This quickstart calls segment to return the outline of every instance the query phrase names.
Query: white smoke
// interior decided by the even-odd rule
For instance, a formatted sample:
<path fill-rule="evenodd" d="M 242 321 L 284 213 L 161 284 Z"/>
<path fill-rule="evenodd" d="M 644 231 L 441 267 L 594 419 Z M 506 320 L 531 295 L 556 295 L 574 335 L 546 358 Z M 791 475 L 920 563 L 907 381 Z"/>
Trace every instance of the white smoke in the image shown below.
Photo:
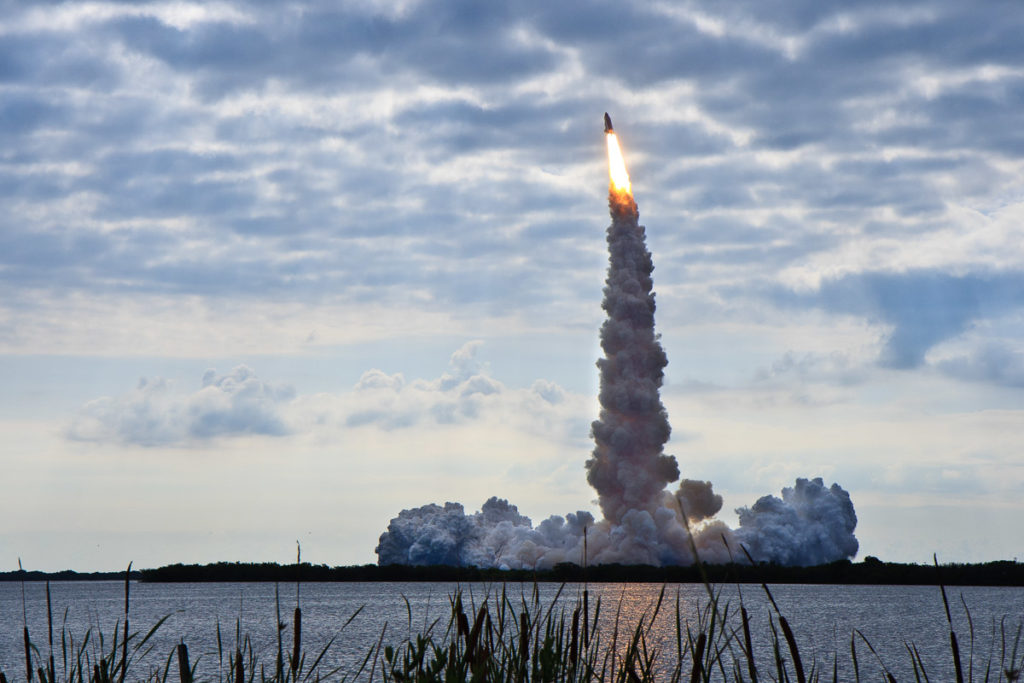
<path fill-rule="evenodd" d="M 826 489 L 821 478 L 811 480 L 798 478 L 793 488 L 783 488 L 781 499 L 773 496 L 763 496 L 753 506 L 738 509 L 740 527 L 736 532 L 737 539 L 744 544 L 755 558 L 785 565 L 816 565 L 855 555 L 859 545 L 853 533 L 857 521 L 850 495 L 836 483 Z"/>
<path fill-rule="evenodd" d="M 442 507 L 432 504 L 404 511 L 391 521 L 376 550 L 381 565 L 394 564 L 497 567 L 505 569 L 522 569 L 550 567 L 560 562 L 579 562 L 582 557 L 579 551 L 584 528 L 593 526 L 594 518 L 589 512 L 580 512 L 563 518 L 554 515 L 534 528 L 531 521 L 505 500 L 493 497 L 486 501 L 479 512 L 467 516 L 461 504 L 448 502 Z"/>
<path fill-rule="evenodd" d="M 676 458 L 662 451 L 672 431 L 659 393 L 668 360 L 654 328 L 653 260 L 645 244 L 645 228 L 639 225 L 637 207 L 630 195 L 611 191 L 609 201 L 613 223 L 608 227 L 609 265 L 602 305 L 608 316 L 601 329 L 600 413 L 591 430 L 596 446 L 586 465 L 588 482 L 595 488 L 604 519 L 596 522 L 589 512 L 549 517 L 536 527 L 507 501 L 491 497 L 476 514 L 467 515 L 461 504 L 430 505 L 403 511 L 389 524 L 376 549 L 379 564 L 433 564 L 509 568 L 549 568 L 560 562 L 582 562 L 586 528 L 586 563 L 692 565 L 695 549 L 703 562 L 722 563 L 734 559 L 741 543 L 756 560 L 788 565 L 814 565 L 854 556 L 857 552 L 856 517 L 849 494 L 836 484 L 826 489 L 821 479 L 797 479 L 794 488 L 783 488 L 782 497 L 764 496 L 752 506 L 737 509 L 741 527 L 735 531 L 713 517 L 722 509 L 722 497 L 714 493 L 711 482 L 684 479 L 674 493 L 665 487 L 681 476 Z"/>

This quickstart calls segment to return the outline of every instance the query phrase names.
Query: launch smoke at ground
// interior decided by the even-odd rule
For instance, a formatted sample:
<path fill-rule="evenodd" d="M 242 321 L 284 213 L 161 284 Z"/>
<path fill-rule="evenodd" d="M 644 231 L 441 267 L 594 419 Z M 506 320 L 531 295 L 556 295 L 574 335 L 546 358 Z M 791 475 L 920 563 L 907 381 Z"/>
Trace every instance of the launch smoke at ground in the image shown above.
<path fill-rule="evenodd" d="M 657 564 L 692 564 L 694 547 L 704 562 L 728 562 L 742 544 L 756 560 L 789 565 L 819 564 L 854 556 L 859 546 L 854 534 L 856 516 L 848 493 L 836 484 L 826 487 L 821 479 L 797 479 L 794 487 L 782 490 L 782 497 L 764 496 L 751 506 L 738 509 L 740 527 L 734 530 L 714 518 L 723 505 L 710 482 L 683 479 L 675 492 L 665 487 L 680 478 L 678 460 L 662 451 L 672 431 L 660 395 L 667 358 L 655 331 L 655 302 L 652 276 L 653 264 L 616 137 L 606 113 L 611 179 L 609 202 L 612 222 L 608 229 L 609 266 L 602 305 L 608 316 L 600 331 L 603 356 L 597 363 L 600 373 L 600 416 L 591 426 L 596 447 L 586 465 L 588 483 L 596 490 L 603 518 L 597 522 L 589 511 L 550 517 L 536 526 L 507 501 L 492 496 L 477 513 L 467 515 L 461 504 L 429 505 L 403 511 L 390 522 L 376 550 L 380 564 L 425 564 L 517 568 L 548 568 L 560 562 L 582 562 L 584 528 L 587 532 L 587 563 Z"/>

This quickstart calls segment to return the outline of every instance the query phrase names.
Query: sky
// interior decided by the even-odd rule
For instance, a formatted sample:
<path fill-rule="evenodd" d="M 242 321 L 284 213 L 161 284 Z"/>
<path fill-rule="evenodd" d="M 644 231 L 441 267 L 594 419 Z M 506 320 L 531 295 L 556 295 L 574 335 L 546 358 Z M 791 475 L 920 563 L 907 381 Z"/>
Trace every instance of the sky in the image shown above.
<path fill-rule="evenodd" d="M 691 2 L 212 2 L 0 2 L 0 568 L 103 570 L 213 561 L 293 561 L 298 540 L 305 560 L 333 565 L 370 563 L 386 523 L 404 508 L 456 500 L 472 512 L 494 494 L 533 519 L 597 508 L 582 467 L 592 448 L 608 213 L 602 113 L 609 112 L 620 137 L 655 266 L 656 324 L 669 360 L 662 396 L 674 431 L 668 446 L 685 478 L 711 481 L 726 501 L 721 518 L 806 476 L 849 490 L 857 512 L 860 554 L 894 562 L 984 561 L 1024 556 L 1024 131 L 1024 16 L 1016 2 L 824 2 L 818 0 Z"/>

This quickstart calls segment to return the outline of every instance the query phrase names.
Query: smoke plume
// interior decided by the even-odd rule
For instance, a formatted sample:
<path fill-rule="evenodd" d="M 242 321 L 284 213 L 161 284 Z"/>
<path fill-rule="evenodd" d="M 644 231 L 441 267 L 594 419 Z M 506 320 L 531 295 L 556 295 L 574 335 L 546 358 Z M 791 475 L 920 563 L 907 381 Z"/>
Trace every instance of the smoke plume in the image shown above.
<path fill-rule="evenodd" d="M 614 174 L 608 200 L 612 221 L 607 232 L 609 263 L 602 307 L 608 314 L 599 334 L 604 355 L 597 363 L 600 373 L 599 418 L 591 424 L 595 448 L 586 463 L 587 480 L 596 491 L 603 518 L 598 521 L 588 512 L 549 517 L 536 526 L 507 501 L 492 496 L 477 513 L 467 515 L 462 505 L 452 502 L 404 510 L 390 522 L 376 549 L 379 564 L 435 564 L 508 568 L 548 568 L 560 562 L 584 562 L 584 528 L 587 538 L 585 561 L 591 564 L 611 563 L 673 565 L 694 563 L 694 547 L 703 562 L 729 562 L 742 544 L 756 560 L 788 565 L 815 565 L 856 555 L 856 516 L 848 493 L 837 484 L 826 487 L 821 479 L 797 479 L 794 488 L 783 488 L 781 497 L 763 496 L 753 506 L 736 509 L 741 524 L 735 531 L 714 518 L 723 505 L 722 497 L 713 491 L 712 482 L 684 479 L 674 493 L 666 487 L 681 477 L 678 461 L 663 450 L 672 430 L 660 394 L 667 358 L 654 327 L 653 262 L 626 175 L 619 184 Z"/>
<path fill-rule="evenodd" d="M 593 454 L 586 464 L 588 481 L 597 491 L 604 518 L 613 523 L 620 523 L 624 515 L 631 510 L 644 510 L 651 513 L 661 504 L 661 493 L 667 484 L 680 478 L 676 458 L 661 452 L 671 433 L 667 414 L 658 394 L 668 360 L 654 330 L 655 299 L 652 290 L 653 260 L 645 245 L 644 227 L 639 225 L 636 204 L 629 194 L 614 191 L 609 194 L 612 222 L 607 233 L 610 260 L 602 307 L 608 313 L 600 334 L 603 356 L 597 363 L 600 373 L 600 418 L 592 424 L 592 434 L 596 444 Z"/>
<path fill-rule="evenodd" d="M 680 484 L 679 489 L 675 494 L 682 512 L 686 517 L 689 523 L 693 524 L 711 518 L 721 510 L 723 503 L 721 495 L 715 494 L 712 489 L 712 482 L 685 479 Z"/>

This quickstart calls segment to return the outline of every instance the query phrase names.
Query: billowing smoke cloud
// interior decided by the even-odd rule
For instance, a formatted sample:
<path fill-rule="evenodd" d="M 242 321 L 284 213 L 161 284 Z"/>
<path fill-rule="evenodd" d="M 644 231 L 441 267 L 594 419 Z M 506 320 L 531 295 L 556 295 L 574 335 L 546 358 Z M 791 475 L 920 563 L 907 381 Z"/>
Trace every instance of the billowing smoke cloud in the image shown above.
<path fill-rule="evenodd" d="M 392 519 L 376 550 L 381 565 L 392 564 L 474 566 L 513 568 L 549 567 L 560 562 L 581 560 L 580 543 L 584 528 L 595 524 L 591 513 L 583 512 L 564 518 L 553 516 L 534 528 L 531 521 L 505 500 L 493 497 L 482 505 L 481 511 L 467 516 L 461 504 L 448 502 L 442 507 L 432 504 L 401 512 L 397 518 Z"/>
<path fill-rule="evenodd" d="M 682 512 L 691 524 L 711 518 L 721 510 L 723 503 L 722 495 L 714 494 L 711 481 L 703 481 L 684 479 L 675 495 Z"/>
<path fill-rule="evenodd" d="M 854 556 L 859 546 L 853 533 L 857 520 L 849 494 L 836 484 L 826 489 L 821 479 L 797 479 L 795 487 L 782 489 L 782 497 L 764 496 L 752 506 L 738 509 L 741 527 L 735 531 L 713 518 L 724 504 L 710 482 L 684 479 L 674 493 L 665 488 L 681 476 L 676 458 L 662 451 L 671 434 L 667 413 L 659 395 L 667 360 L 654 326 L 653 260 L 645 244 L 645 228 L 639 224 L 637 207 L 629 192 L 612 189 L 609 198 L 612 222 L 608 229 L 609 265 L 602 305 L 608 316 L 601 329 L 599 419 L 591 424 L 595 447 L 586 465 L 588 481 L 596 491 L 604 519 L 597 521 L 587 512 L 547 518 L 536 527 L 509 502 L 491 497 L 478 512 L 467 516 L 461 504 L 430 505 L 403 511 L 388 526 L 376 550 L 380 564 L 440 564 L 512 568 L 546 568 L 563 561 L 580 562 L 583 558 L 583 533 L 587 528 L 586 561 L 592 564 L 617 563 L 668 565 L 694 563 L 694 548 L 704 562 L 729 562 L 742 544 L 756 560 L 789 565 L 812 565 Z"/>
<path fill-rule="evenodd" d="M 837 484 L 827 488 L 820 477 L 810 480 L 798 478 L 794 487 L 782 489 L 782 499 L 772 496 L 763 496 L 751 507 L 738 508 L 740 527 L 736 532 L 737 539 L 744 544 L 755 558 L 769 560 L 786 565 L 816 565 L 855 555 L 859 545 L 853 534 L 857 521 L 850 495 Z"/>

